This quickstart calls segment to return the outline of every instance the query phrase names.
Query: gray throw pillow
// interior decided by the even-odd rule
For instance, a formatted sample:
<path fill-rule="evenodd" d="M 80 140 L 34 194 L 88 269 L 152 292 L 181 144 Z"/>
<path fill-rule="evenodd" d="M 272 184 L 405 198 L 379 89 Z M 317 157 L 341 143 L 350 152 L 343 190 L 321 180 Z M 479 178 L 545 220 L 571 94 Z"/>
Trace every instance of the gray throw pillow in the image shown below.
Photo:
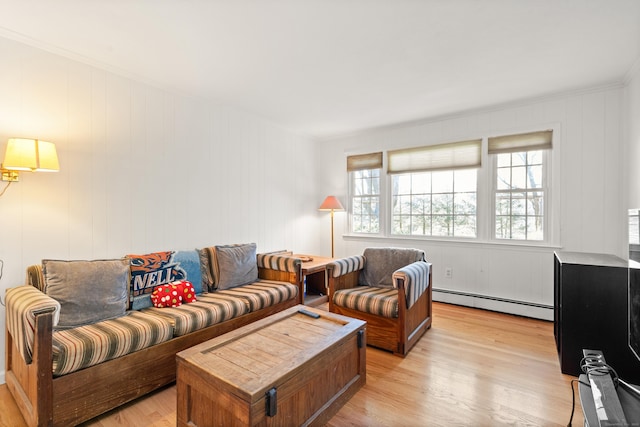
<path fill-rule="evenodd" d="M 119 317 L 126 313 L 128 302 L 128 290 L 130 270 L 129 259 L 124 259 L 81 261 L 43 260 L 44 292 L 59 302 L 61 306 L 59 323 L 55 329 L 66 329 L 81 326 Z"/>
<path fill-rule="evenodd" d="M 256 243 L 221 246 L 216 246 L 215 250 L 218 269 L 217 289 L 227 289 L 255 282 L 258 278 L 258 274 L 256 254 Z"/>

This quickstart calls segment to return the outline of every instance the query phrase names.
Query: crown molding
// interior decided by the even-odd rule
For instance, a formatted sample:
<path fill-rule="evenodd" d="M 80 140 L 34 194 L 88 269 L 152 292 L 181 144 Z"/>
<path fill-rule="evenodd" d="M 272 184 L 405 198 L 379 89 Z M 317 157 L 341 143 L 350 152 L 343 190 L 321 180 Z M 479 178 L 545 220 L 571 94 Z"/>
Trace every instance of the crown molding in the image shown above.
<path fill-rule="evenodd" d="M 313 139 L 318 142 L 328 142 L 356 137 L 360 137 L 386 131 L 405 128 L 425 125 L 448 120 L 456 119 L 475 114 L 482 114 L 512 108 L 516 108 L 528 105 L 570 97 L 574 96 L 578 96 L 610 90 L 622 89 L 626 84 L 622 80 L 617 80 L 608 83 L 569 90 L 550 93 L 481 107 L 468 109 L 453 113 L 433 116 L 412 120 L 400 122 L 343 133 L 325 137 L 318 137 Z"/>

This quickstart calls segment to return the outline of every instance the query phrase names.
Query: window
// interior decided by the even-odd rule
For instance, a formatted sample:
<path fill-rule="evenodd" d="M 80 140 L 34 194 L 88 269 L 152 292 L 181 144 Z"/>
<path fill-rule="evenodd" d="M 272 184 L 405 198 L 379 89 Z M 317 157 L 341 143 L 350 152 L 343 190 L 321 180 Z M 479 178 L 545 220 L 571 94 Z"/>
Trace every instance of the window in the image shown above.
<path fill-rule="evenodd" d="M 352 233 L 380 233 L 380 179 L 382 164 L 382 152 L 377 153 L 366 154 L 347 157 L 347 167 L 350 177 L 350 209 L 351 213 L 350 218 L 350 225 Z"/>
<path fill-rule="evenodd" d="M 629 259 L 640 263 L 640 209 L 628 209 L 629 219 L 628 230 L 629 236 Z"/>
<path fill-rule="evenodd" d="M 378 233 L 380 230 L 380 218 L 379 214 L 380 196 L 380 169 L 367 169 L 353 172 L 352 211 L 352 231 L 358 233 Z"/>
<path fill-rule="evenodd" d="M 539 241 L 545 240 L 545 206 L 547 195 L 545 173 L 545 150 L 551 147 L 552 131 L 544 131 L 517 135 L 489 138 L 488 149 L 489 154 L 495 156 L 495 204 L 494 217 L 495 239 L 503 239 Z"/>
<path fill-rule="evenodd" d="M 463 237 L 476 237 L 476 203 L 477 171 L 472 169 L 455 170 L 401 174 L 392 176 L 392 234 L 402 235 L 444 236 Z"/>
<path fill-rule="evenodd" d="M 640 209 L 628 209 L 629 215 L 629 245 L 640 245 Z"/>
<path fill-rule="evenodd" d="M 388 152 L 389 160 L 388 170 L 392 177 L 391 235 L 447 236 L 456 237 L 477 237 L 476 229 L 477 169 L 481 162 L 481 140 L 467 141 L 393 151 Z"/>
<path fill-rule="evenodd" d="M 349 182 L 349 231 L 355 234 L 375 234 L 379 237 L 411 238 L 476 239 L 483 242 L 520 242 L 524 244 L 538 244 L 552 241 L 557 232 L 551 230 L 558 225 L 550 218 L 551 184 L 551 170 L 553 130 L 541 131 L 417 147 L 387 151 L 383 159 L 383 152 L 351 156 L 346 157 Z M 636 236 L 639 225 L 630 229 Z"/>
<path fill-rule="evenodd" d="M 497 171 L 495 215 L 495 238 L 502 239 L 544 240 L 544 189 L 542 185 L 542 170 L 543 164 L 541 151 L 525 151 L 512 153 L 497 154 Z"/>

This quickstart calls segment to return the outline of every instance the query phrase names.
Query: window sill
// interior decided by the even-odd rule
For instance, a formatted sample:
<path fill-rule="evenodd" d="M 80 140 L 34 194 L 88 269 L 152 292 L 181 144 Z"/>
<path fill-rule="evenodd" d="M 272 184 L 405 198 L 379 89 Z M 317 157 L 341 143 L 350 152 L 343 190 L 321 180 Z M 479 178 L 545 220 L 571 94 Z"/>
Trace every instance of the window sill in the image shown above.
<path fill-rule="evenodd" d="M 454 246 L 461 245 L 469 246 L 470 245 L 475 245 L 501 247 L 530 248 L 550 250 L 548 249 L 562 249 L 562 246 L 553 243 L 533 241 L 512 241 L 452 238 L 425 237 L 409 236 L 404 237 L 394 236 L 388 236 L 368 234 L 342 234 L 343 239 L 351 241 L 369 241 L 402 243 L 413 242 L 421 242 L 425 244 L 450 245 Z"/>

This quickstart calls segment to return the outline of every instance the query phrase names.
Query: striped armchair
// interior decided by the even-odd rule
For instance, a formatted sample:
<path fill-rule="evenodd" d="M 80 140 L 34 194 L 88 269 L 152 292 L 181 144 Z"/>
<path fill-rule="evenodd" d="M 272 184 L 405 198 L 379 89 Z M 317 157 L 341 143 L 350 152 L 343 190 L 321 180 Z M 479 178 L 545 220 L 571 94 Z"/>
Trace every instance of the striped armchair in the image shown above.
<path fill-rule="evenodd" d="M 367 321 L 367 344 L 391 351 L 395 354 L 404 357 L 432 324 L 432 307 L 431 264 L 426 262 L 424 251 L 415 249 L 391 248 L 366 248 L 363 255 L 353 256 L 337 260 L 328 265 L 329 275 L 329 311 Z"/>

